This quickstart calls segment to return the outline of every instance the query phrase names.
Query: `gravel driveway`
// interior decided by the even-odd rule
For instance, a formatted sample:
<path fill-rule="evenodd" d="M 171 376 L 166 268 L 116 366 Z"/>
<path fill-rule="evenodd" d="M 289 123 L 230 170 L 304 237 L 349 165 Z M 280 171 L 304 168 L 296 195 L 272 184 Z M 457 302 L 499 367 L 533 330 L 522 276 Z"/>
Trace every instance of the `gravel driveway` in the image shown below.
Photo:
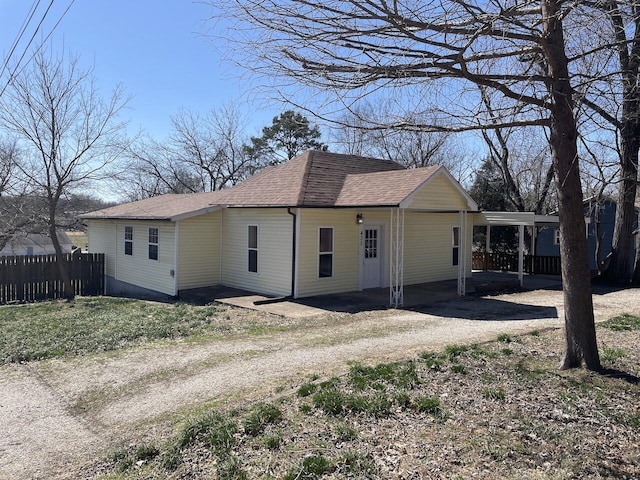
<path fill-rule="evenodd" d="M 279 333 L 229 340 L 163 344 L 81 358 L 38 362 L 0 367 L 0 479 L 82 478 L 83 467 L 124 440 L 146 435 L 154 435 L 169 427 L 179 411 L 207 400 L 229 403 L 273 395 L 276 388 L 294 387 L 299 379 L 311 374 L 329 376 L 347 371 L 349 359 L 369 362 L 408 358 L 424 350 L 436 350 L 451 343 L 471 343 L 495 339 L 499 333 L 513 334 L 562 326 L 562 292 L 541 290 L 483 298 L 469 297 L 439 304 L 422 311 L 389 310 L 357 314 L 356 321 L 331 327 L 312 327 Z M 640 289 L 594 294 L 596 320 L 603 320 L 624 312 L 640 315 Z"/>

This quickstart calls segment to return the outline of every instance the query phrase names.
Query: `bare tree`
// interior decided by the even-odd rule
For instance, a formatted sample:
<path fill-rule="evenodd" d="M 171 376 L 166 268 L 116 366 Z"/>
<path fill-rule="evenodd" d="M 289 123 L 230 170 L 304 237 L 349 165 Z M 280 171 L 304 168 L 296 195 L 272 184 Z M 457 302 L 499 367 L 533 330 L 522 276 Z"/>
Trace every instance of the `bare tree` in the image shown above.
<path fill-rule="evenodd" d="M 638 154 L 640 147 L 640 6 L 636 1 L 622 0 L 584 1 L 581 13 L 591 29 L 591 51 L 598 54 L 591 56 L 577 56 L 575 61 L 580 61 L 585 79 L 592 78 L 580 88 L 579 99 L 595 124 L 605 129 L 614 128 L 616 137 L 613 143 L 617 146 L 619 158 L 619 174 L 616 215 L 609 266 L 604 274 L 609 281 L 626 284 L 631 280 L 630 257 L 633 238 L 632 233 L 635 216 L 635 201 L 638 182 Z M 640 262 L 636 262 L 633 277 L 635 283 L 640 285 Z M 609 47 L 604 50 L 597 48 L 598 42 Z M 640 255 L 640 242 L 636 253 L 636 260 Z"/>
<path fill-rule="evenodd" d="M 516 128 L 499 126 L 505 120 L 494 108 L 490 96 L 485 88 L 480 88 L 481 98 L 490 120 L 488 127 L 495 124 L 497 128 L 486 128 L 481 131 L 482 136 L 489 150 L 489 159 L 501 175 L 512 211 L 533 211 L 537 213 L 548 213 L 549 199 L 554 174 L 548 138 L 545 138 L 543 129 L 538 127 L 524 127 Z"/>
<path fill-rule="evenodd" d="M 66 266 L 57 233 L 61 199 L 75 189 L 87 186 L 90 182 L 104 178 L 106 167 L 116 160 L 122 149 L 120 135 L 125 124 L 118 120 L 118 115 L 126 102 L 121 88 L 117 88 L 106 102 L 101 99 L 95 85 L 91 70 L 81 70 L 77 57 L 58 56 L 41 51 L 34 56 L 31 66 L 9 83 L 0 105 L 0 123 L 17 137 L 22 155 L 17 167 L 24 182 L 29 185 L 32 195 L 46 199 L 46 216 L 48 231 L 55 249 L 66 298 L 73 299 L 74 291 Z"/>
<path fill-rule="evenodd" d="M 566 50 L 574 45 L 565 41 L 564 24 L 574 5 L 555 0 L 468 3 L 462 0 L 388 2 L 384 0 L 290 0 L 286 1 L 236 0 L 232 13 L 239 22 L 249 22 L 251 28 L 233 31 L 234 37 L 240 41 L 241 62 L 269 76 L 309 86 L 344 100 L 347 92 L 354 96 L 367 95 L 387 86 L 413 88 L 418 94 L 423 86 L 424 99 L 435 99 L 427 93 L 437 93 L 435 103 L 441 102 L 441 114 L 450 118 L 451 122 L 420 125 L 424 131 L 484 129 L 484 122 L 478 122 L 478 116 L 488 117 L 486 109 L 478 98 L 477 87 L 481 86 L 506 100 L 500 111 L 512 113 L 490 127 L 542 126 L 548 129 L 559 208 L 565 308 L 566 346 L 561 368 L 584 366 L 596 370 L 601 368 L 597 347 L 587 256 L 577 144 L 578 133 L 574 111 L 574 80 Z"/>
<path fill-rule="evenodd" d="M 16 174 L 18 157 L 18 151 L 16 141 L 8 138 L 0 137 L 0 250 L 4 247 L 11 238 L 23 227 L 27 224 L 27 220 L 24 216 L 20 214 L 20 206 L 18 200 L 21 196 L 21 191 L 17 184 Z"/>
<path fill-rule="evenodd" d="M 172 130 L 167 140 L 140 139 L 129 151 L 130 159 L 128 173 L 121 184 L 125 186 L 127 198 L 138 199 L 168 193 L 188 193 L 213 191 L 234 185 L 248 176 L 254 170 L 252 160 L 244 150 L 246 122 L 236 106 L 230 104 L 203 115 L 184 108 L 171 118 Z"/>
<path fill-rule="evenodd" d="M 409 128 L 409 124 L 424 124 L 425 122 L 417 119 L 405 118 L 404 123 L 408 126 L 403 129 L 388 129 L 388 110 L 384 102 L 378 102 L 374 105 L 368 102 L 360 102 L 360 105 L 343 114 L 333 129 L 334 141 L 346 153 L 392 160 L 401 164 L 408 168 L 415 168 L 433 165 L 444 165 L 450 171 L 459 171 L 462 163 L 470 167 L 469 163 L 463 161 L 461 149 L 455 140 L 455 135 L 451 132 L 429 132 L 416 128 Z"/>

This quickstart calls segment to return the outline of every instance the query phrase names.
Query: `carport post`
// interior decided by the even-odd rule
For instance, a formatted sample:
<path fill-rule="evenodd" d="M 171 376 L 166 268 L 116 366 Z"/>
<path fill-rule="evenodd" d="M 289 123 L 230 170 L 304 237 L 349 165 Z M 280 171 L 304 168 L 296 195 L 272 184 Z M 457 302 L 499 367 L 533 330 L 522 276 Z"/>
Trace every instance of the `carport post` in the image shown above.
<path fill-rule="evenodd" d="M 491 253 L 491 227 L 490 225 L 486 225 L 486 242 L 485 249 L 487 253 Z"/>
<path fill-rule="evenodd" d="M 520 223 L 519 228 L 519 238 L 518 261 L 518 276 L 520 287 L 523 287 L 523 275 L 524 253 L 524 225 Z"/>

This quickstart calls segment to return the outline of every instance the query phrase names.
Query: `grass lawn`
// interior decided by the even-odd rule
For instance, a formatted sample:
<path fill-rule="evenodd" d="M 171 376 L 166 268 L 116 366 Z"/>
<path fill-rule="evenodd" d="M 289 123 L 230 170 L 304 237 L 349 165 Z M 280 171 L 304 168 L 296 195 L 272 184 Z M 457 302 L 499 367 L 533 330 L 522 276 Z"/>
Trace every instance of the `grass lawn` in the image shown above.
<path fill-rule="evenodd" d="M 219 335 L 234 329 L 250 328 L 252 324 L 240 321 L 234 325 L 228 320 L 229 309 L 223 305 L 196 306 L 185 304 L 166 304 L 136 300 L 105 297 L 80 297 L 71 302 L 54 301 L 23 305 L 0 307 L 0 364 L 45 359 L 55 357 L 80 355 L 120 349 L 156 340 Z"/>
<path fill-rule="evenodd" d="M 640 478 L 640 390 L 637 383 L 640 372 L 640 317 L 623 315 L 597 326 L 604 367 L 627 374 L 612 377 L 582 370 L 558 371 L 562 344 L 562 331 L 554 330 L 514 337 L 503 333 L 492 342 L 474 346 L 450 345 L 438 352 L 426 352 L 408 361 L 373 365 L 353 364 L 347 375 L 326 379 L 313 376 L 298 386 L 296 393 L 276 394 L 272 398 L 229 410 L 207 409 L 191 414 L 171 436 L 127 445 L 96 466 L 97 478 L 114 479 L 342 479 L 347 478 L 370 479 L 631 479 Z"/>

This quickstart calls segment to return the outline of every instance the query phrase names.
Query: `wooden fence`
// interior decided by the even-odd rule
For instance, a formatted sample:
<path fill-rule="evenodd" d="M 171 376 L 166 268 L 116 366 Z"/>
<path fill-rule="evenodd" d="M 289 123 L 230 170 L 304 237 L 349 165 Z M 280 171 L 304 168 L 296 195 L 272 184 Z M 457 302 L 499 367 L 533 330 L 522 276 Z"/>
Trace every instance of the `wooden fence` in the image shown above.
<path fill-rule="evenodd" d="M 485 252 L 473 252 L 472 261 L 472 268 L 475 270 L 486 270 L 518 272 L 518 254 L 493 253 Z M 524 255 L 523 269 L 524 273 L 531 274 L 554 275 L 561 275 L 560 257 L 556 256 L 542 256 Z"/>
<path fill-rule="evenodd" d="M 63 298 L 64 290 L 55 255 L 44 255 L 40 256 L 12 256 L 0 257 L 0 304 L 15 302 L 32 302 L 41 300 Z M 104 290 L 104 267 L 105 263 L 104 254 L 65 254 L 65 261 L 71 277 L 71 281 L 76 295 L 101 295 Z"/>

